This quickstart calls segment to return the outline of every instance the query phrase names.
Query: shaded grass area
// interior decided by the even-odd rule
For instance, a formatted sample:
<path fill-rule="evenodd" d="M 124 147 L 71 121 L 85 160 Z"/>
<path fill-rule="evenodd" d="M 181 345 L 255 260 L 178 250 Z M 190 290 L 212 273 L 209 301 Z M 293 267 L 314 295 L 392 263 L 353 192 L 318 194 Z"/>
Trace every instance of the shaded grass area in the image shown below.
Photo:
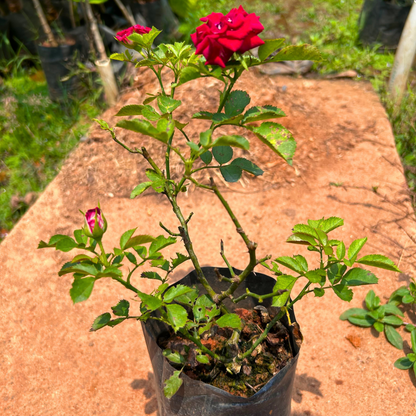
<path fill-rule="evenodd" d="M 34 72 L 18 69 L 0 84 L 0 241 L 26 211 L 36 197 L 56 175 L 59 171 L 64 159 L 87 131 L 91 123 L 91 118 L 96 116 L 102 111 L 94 97 L 90 96 L 80 101 L 71 102 L 64 105 L 53 103 L 49 100 L 47 86 L 41 72 Z"/>
<path fill-rule="evenodd" d="M 320 49 L 324 61 L 316 63 L 312 69 L 321 75 L 345 71 L 351 69 L 357 71 L 358 75 L 357 79 L 365 79 L 370 81 L 383 102 L 392 125 L 398 151 L 403 163 L 410 189 L 416 192 L 416 71 L 412 70 L 408 92 L 399 109 L 394 109 L 388 97 L 387 86 L 394 60 L 394 53 L 381 53 L 379 46 L 367 47 L 360 45 L 358 37 L 359 27 L 358 23 L 363 0 L 312 0 L 308 1 L 266 0 L 227 1 L 199 0 L 197 10 L 189 12 L 182 20 L 181 31 L 186 34 L 193 32 L 193 28 L 202 23 L 197 19 L 214 11 L 226 13 L 232 7 L 238 7 L 241 3 L 249 13 L 256 13 L 265 27 L 263 38 L 274 38 L 285 37 L 289 43 L 309 43 Z"/>

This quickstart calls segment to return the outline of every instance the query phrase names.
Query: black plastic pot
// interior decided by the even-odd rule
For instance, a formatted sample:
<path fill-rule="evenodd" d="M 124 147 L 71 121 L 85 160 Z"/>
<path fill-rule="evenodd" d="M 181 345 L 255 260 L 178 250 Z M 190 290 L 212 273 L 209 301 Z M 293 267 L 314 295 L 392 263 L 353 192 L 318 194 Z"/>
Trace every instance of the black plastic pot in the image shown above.
<path fill-rule="evenodd" d="M 386 49 L 393 49 L 397 48 L 401 35 L 411 7 L 411 2 L 408 6 L 409 1 L 402 0 L 403 5 L 395 4 L 389 2 L 385 0 L 365 0 L 360 16 L 359 23 L 360 28 L 359 37 L 362 43 L 366 45 L 372 46 L 380 43 Z"/>
<path fill-rule="evenodd" d="M 71 45 L 64 44 L 57 47 L 47 47 L 38 45 L 37 48 L 43 71 L 44 71 L 48 86 L 50 100 L 59 102 L 67 99 L 71 91 L 74 87 L 75 81 L 73 77 L 65 81 L 61 80 L 70 73 L 70 67 L 73 62 L 73 58 L 76 51 L 76 46 L 75 43 Z"/>
<path fill-rule="evenodd" d="M 163 393 L 164 381 L 171 376 L 175 370 L 163 356 L 161 348 L 157 344 L 157 338 L 168 330 L 166 325 L 158 321 L 149 319 L 143 326 L 143 330 L 153 369 L 159 412 L 159 416 L 264 416 L 268 415 L 279 416 L 290 416 L 292 392 L 299 349 L 296 344 L 290 327 L 287 322 L 283 321 L 289 330 L 294 357 L 289 364 L 278 373 L 260 390 L 250 398 L 242 398 L 231 394 L 211 385 L 191 379 L 182 373 L 183 384 L 180 389 L 171 399 L 167 399 Z M 255 293 L 260 294 L 270 293 L 275 283 L 275 279 L 260 273 L 252 273 L 238 289 L 234 295 L 239 296 L 246 292 L 246 288 Z M 228 288 L 228 283 L 219 281 L 212 267 L 204 267 L 203 271 L 208 281 L 217 293 Z M 194 270 L 177 283 L 197 287 L 201 293 L 207 293 L 199 283 Z M 249 297 L 236 305 L 230 302 L 226 306 L 231 310 L 239 307 L 250 309 L 258 304 L 256 299 Z M 220 273 L 226 277 L 230 277 L 229 269 L 219 268 Z M 266 307 L 271 307 L 271 300 L 267 299 L 261 304 Z M 295 322 L 295 317 L 292 310 L 290 319 Z"/>

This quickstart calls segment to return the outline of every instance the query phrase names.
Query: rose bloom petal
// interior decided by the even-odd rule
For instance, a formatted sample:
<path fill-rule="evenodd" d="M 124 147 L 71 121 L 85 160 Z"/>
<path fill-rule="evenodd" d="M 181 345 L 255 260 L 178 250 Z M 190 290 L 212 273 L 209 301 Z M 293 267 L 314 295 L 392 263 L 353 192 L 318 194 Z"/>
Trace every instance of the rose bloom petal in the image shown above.
<path fill-rule="evenodd" d="M 99 227 L 102 229 L 104 228 L 104 222 L 102 217 L 100 208 L 96 207 L 96 208 L 88 210 L 85 215 L 85 217 L 86 221 L 91 233 L 92 233 L 95 225 L 95 215 L 97 212 L 97 218 Z"/>

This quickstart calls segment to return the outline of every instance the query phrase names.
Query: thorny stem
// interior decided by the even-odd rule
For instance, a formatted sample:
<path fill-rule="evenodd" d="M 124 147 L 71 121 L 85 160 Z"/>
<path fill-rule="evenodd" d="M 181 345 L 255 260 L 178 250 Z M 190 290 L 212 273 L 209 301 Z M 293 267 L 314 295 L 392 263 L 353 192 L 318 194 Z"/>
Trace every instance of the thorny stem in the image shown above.
<path fill-rule="evenodd" d="M 126 145 L 117 139 L 117 138 L 114 132 L 112 131 L 110 131 L 111 134 L 114 141 L 120 145 L 124 148 L 131 153 L 142 154 L 143 154 L 141 150 L 138 149 L 134 150 L 131 149 Z"/>
<path fill-rule="evenodd" d="M 207 292 L 211 297 L 215 297 L 216 293 L 209 284 L 204 275 L 198 260 L 194 251 L 192 243 L 189 237 L 188 225 L 178 205 L 175 197 L 168 195 L 169 200 L 171 203 L 173 210 L 180 222 L 179 232 L 183 240 L 186 249 L 188 253 L 195 268 L 197 275 L 199 281 L 204 287 Z"/>
<path fill-rule="evenodd" d="M 159 226 L 163 229 L 170 235 L 176 237 L 180 236 L 180 234 L 179 233 L 175 233 L 171 231 L 166 227 L 164 226 L 162 222 L 159 222 Z"/>
<path fill-rule="evenodd" d="M 224 252 L 224 244 L 222 240 L 221 241 L 221 247 L 220 251 L 221 257 L 222 257 L 230 272 L 231 277 L 233 278 L 237 277 L 235 274 L 233 269 L 231 265 L 227 259 Z"/>
<path fill-rule="evenodd" d="M 215 195 L 217 196 L 228 213 L 230 217 L 234 223 L 237 231 L 241 236 L 248 249 L 250 259 L 248 265 L 242 273 L 238 277 L 238 281 L 233 282 L 230 286 L 227 291 L 223 292 L 218 296 L 217 301 L 220 302 L 226 298 L 231 296 L 234 292 L 239 286 L 248 276 L 254 269 L 258 262 L 256 256 L 256 252 L 257 244 L 249 240 L 248 236 L 246 235 L 234 213 L 229 205 L 220 192 L 218 188 L 211 177 L 211 185 L 209 188 L 214 191 Z"/>

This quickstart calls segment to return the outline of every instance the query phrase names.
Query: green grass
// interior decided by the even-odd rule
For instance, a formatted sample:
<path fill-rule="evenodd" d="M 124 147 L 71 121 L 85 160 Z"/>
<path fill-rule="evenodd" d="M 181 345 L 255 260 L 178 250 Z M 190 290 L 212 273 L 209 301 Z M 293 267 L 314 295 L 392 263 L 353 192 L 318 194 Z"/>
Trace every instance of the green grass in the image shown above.
<path fill-rule="evenodd" d="M 24 196 L 31 192 L 40 193 L 59 171 L 64 159 L 87 131 L 91 123 L 91 118 L 98 115 L 102 111 L 91 96 L 80 102 L 73 102 L 64 106 L 50 102 L 46 83 L 43 79 L 37 80 L 39 73 L 31 75 L 19 68 L 0 85 L 0 237 L 10 230 L 28 208 L 28 204 L 23 201 Z M 12 198 L 15 202 L 12 207 Z"/>

